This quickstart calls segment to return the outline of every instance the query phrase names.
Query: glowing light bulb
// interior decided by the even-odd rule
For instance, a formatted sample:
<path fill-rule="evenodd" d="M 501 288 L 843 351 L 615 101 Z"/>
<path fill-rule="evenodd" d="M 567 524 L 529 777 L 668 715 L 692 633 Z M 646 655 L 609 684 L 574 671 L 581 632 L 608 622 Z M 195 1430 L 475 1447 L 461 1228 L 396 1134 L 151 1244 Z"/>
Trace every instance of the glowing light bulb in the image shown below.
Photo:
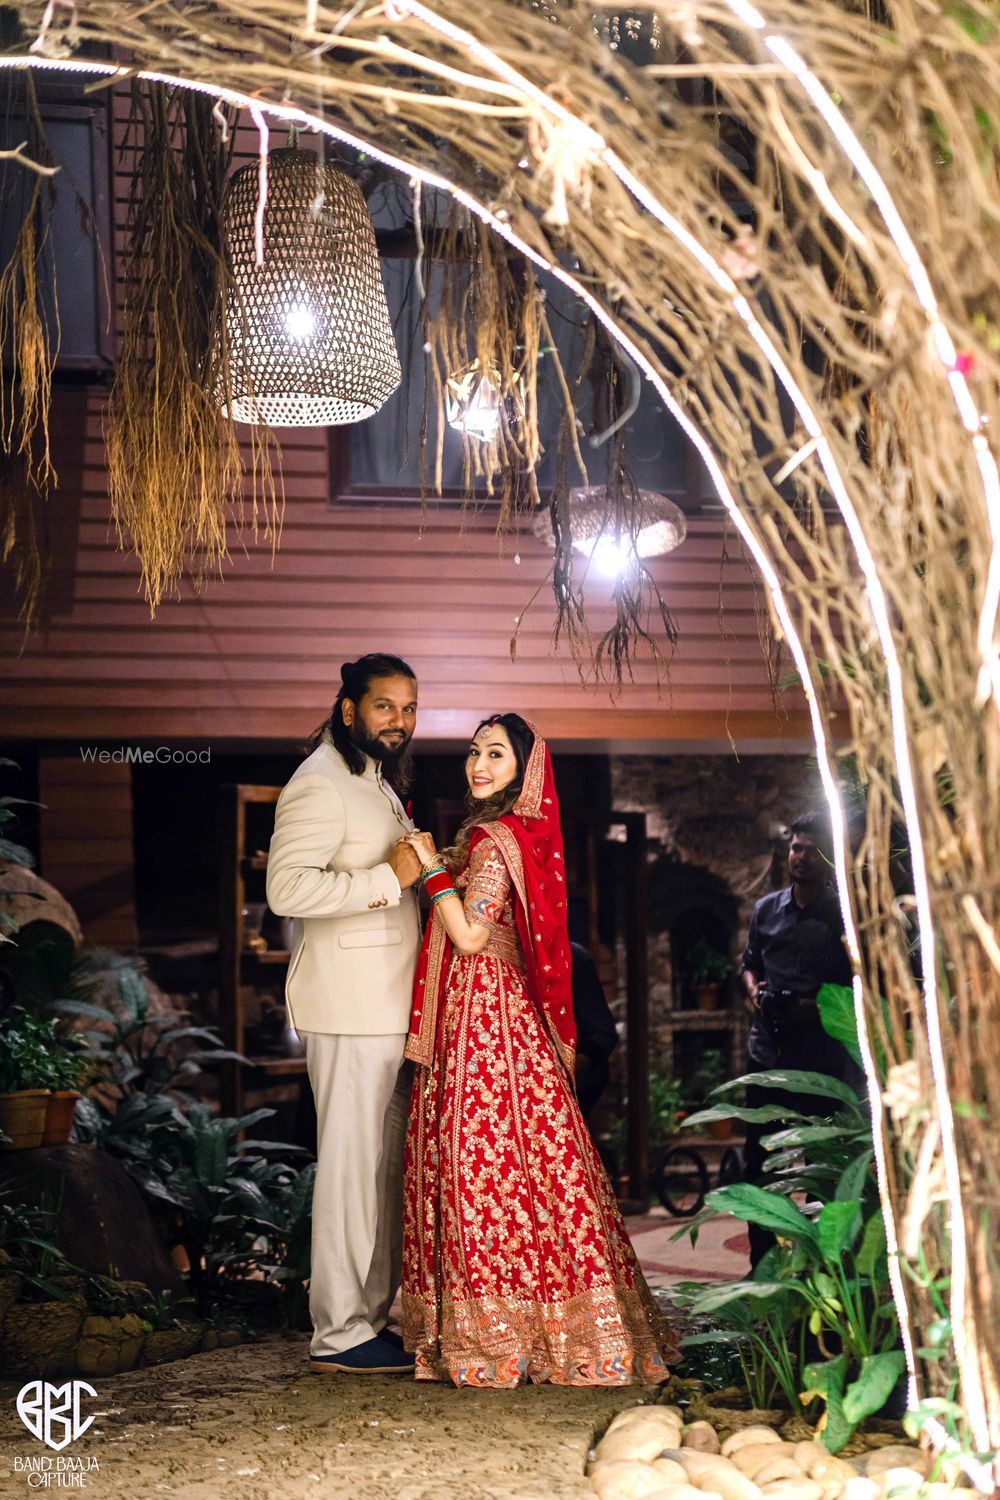
<path fill-rule="evenodd" d="M 496 439 L 500 423 L 502 401 L 499 372 L 481 373 L 477 360 L 448 379 L 446 393 L 446 417 L 451 427 L 483 442 L 490 442 Z M 516 390 L 510 398 L 513 412 L 519 411 L 520 394 Z"/>
<path fill-rule="evenodd" d="M 312 338 L 316 328 L 314 312 L 306 303 L 293 303 L 287 310 L 284 320 L 284 329 L 289 339 L 299 342 Z"/>
<path fill-rule="evenodd" d="M 451 425 L 456 427 L 483 441 L 491 441 L 496 435 L 500 419 L 500 401 L 499 394 L 488 378 L 484 377 L 477 386 L 464 410 Z"/>
<path fill-rule="evenodd" d="M 633 549 L 628 537 L 616 538 L 607 534 L 596 538 L 592 537 L 573 541 L 574 548 L 591 559 L 594 566 L 606 577 L 617 578 L 627 570 L 633 558 Z"/>

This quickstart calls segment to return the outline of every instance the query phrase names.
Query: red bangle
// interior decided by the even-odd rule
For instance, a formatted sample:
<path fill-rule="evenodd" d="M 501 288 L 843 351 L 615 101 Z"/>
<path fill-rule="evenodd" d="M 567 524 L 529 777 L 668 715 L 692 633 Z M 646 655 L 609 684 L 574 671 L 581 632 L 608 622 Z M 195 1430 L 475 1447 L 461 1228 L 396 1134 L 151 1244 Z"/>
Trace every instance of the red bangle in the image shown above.
<path fill-rule="evenodd" d="M 423 881 L 423 887 L 429 898 L 447 891 L 453 887 L 453 878 L 447 870 L 434 873 Z"/>

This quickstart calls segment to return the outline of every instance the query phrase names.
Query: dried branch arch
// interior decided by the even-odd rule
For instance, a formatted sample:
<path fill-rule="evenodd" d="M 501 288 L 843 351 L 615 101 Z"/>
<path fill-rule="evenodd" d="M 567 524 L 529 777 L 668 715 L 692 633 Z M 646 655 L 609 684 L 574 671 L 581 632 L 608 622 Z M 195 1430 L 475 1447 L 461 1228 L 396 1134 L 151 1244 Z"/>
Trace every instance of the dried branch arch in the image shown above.
<path fill-rule="evenodd" d="M 1000 425 L 1000 260 L 993 254 L 1000 218 L 995 100 L 1000 96 L 1000 34 L 981 0 L 958 7 L 889 0 L 877 18 L 825 0 L 803 8 L 787 0 L 637 0 L 629 17 L 603 17 L 571 0 L 491 0 L 473 9 L 459 0 L 391 0 L 342 8 L 315 0 L 222 0 L 210 6 L 92 0 L 63 8 L 22 0 L 16 6 L 36 43 L 34 61 L 67 56 L 81 39 L 115 44 L 151 74 L 230 94 L 281 116 L 304 115 L 423 181 L 444 187 L 495 229 L 573 285 L 632 354 L 691 438 L 766 582 L 776 625 L 790 645 L 809 698 L 820 762 L 838 833 L 838 879 L 847 902 L 872 1081 L 876 1040 L 889 1057 L 888 1112 L 873 1112 L 898 1301 L 908 1303 L 914 1333 L 934 1316 L 920 1278 L 950 1266 L 955 1369 L 975 1448 L 1000 1444 L 1000 1365 L 989 1331 L 1000 1324 L 1000 1282 L 993 1251 L 1000 1211 L 1000 1084 L 988 1061 L 1000 1055 L 1000 485 L 990 441 Z M 833 730 L 850 745 L 865 788 L 866 825 L 856 852 L 846 843 Z M 914 901 L 898 900 L 893 826 L 907 826 Z M 633 61 L 607 42 L 631 27 Z M 919 935 L 924 982 L 914 979 L 911 932 Z"/>

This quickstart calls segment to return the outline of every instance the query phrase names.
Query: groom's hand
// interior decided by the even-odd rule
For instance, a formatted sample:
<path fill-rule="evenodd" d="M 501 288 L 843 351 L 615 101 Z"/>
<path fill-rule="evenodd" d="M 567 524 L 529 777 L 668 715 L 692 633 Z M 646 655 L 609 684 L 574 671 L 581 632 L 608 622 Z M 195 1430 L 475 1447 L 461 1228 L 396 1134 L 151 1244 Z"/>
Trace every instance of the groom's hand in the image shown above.
<path fill-rule="evenodd" d="M 405 840 L 401 840 L 394 847 L 387 860 L 403 890 L 413 887 L 421 873 L 421 863 L 414 849 Z"/>

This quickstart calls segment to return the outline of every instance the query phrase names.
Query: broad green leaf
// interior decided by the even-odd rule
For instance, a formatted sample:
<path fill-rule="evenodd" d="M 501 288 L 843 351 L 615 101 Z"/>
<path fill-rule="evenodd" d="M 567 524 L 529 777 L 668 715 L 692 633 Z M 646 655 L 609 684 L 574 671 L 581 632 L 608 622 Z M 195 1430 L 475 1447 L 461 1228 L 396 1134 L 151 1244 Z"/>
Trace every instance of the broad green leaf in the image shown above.
<path fill-rule="evenodd" d="M 816 1224 L 817 1236 L 820 1250 L 826 1260 L 840 1260 L 846 1250 L 853 1246 L 861 1227 L 861 1211 L 858 1203 L 833 1200 L 824 1204 Z"/>
<path fill-rule="evenodd" d="M 880 1411 L 891 1394 L 905 1368 L 903 1351 L 888 1351 L 863 1358 L 858 1378 L 847 1388 L 843 1402 L 844 1415 L 854 1426 L 865 1417 Z"/>
<path fill-rule="evenodd" d="M 854 1090 L 844 1082 L 827 1074 L 817 1072 L 779 1068 L 771 1068 L 737 1078 L 721 1085 L 712 1092 L 716 1096 L 749 1084 L 780 1088 L 790 1093 L 804 1093 L 837 1100 L 856 1113 L 861 1113 L 862 1104 Z"/>
<path fill-rule="evenodd" d="M 834 1359 L 807 1364 L 802 1371 L 803 1390 L 799 1398 L 805 1406 L 818 1397 L 826 1402 L 826 1410 L 818 1425 L 822 1441 L 831 1453 L 839 1452 L 850 1438 L 854 1425 L 847 1418 L 843 1409 L 843 1391 L 847 1367 L 847 1357 L 843 1353 Z"/>
<path fill-rule="evenodd" d="M 835 1196 L 839 1201 L 855 1201 L 860 1200 L 868 1177 L 874 1152 L 870 1149 L 860 1155 L 845 1168 L 838 1181 Z"/>
<path fill-rule="evenodd" d="M 742 1281 L 709 1288 L 691 1304 L 691 1312 L 697 1316 L 703 1316 L 717 1312 L 734 1302 L 745 1304 L 749 1298 L 761 1303 L 771 1299 L 786 1298 L 793 1296 L 806 1297 L 806 1293 L 798 1282 L 766 1282 Z"/>
<path fill-rule="evenodd" d="M 816 1001 L 822 1026 L 829 1036 L 843 1045 L 857 1064 L 861 1066 L 861 1056 L 858 1041 L 853 991 L 851 987 L 826 984 L 817 992 Z"/>
<path fill-rule="evenodd" d="M 250 1153 L 260 1151 L 275 1150 L 290 1154 L 307 1154 L 309 1148 L 280 1141 L 269 1141 L 256 1138 L 249 1138 L 243 1141 L 233 1143 L 233 1150 L 237 1153 Z"/>
<path fill-rule="evenodd" d="M 796 1206 L 787 1200 L 754 1185 L 743 1183 L 716 1189 L 705 1196 L 706 1207 L 727 1212 L 750 1223 L 757 1224 L 784 1238 L 816 1247 L 816 1234 L 813 1224 Z"/>
<path fill-rule="evenodd" d="M 686 1117 L 682 1123 L 682 1128 L 707 1124 L 715 1121 L 734 1118 L 745 1122 L 756 1123 L 786 1122 L 791 1118 L 807 1120 L 808 1116 L 797 1116 L 795 1112 L 786 1107 L 778 1105 L 767 1105 L 755 1107 L 719 1104 L 696 1112 Z"/>
<path fill-rule="evenodd" d="M 680 1340 L 681 1349 L 718 1343 L 726 1343 L 741 1344 L 747 1341 L 749 1333 L 739 1330 L 719 1330 L 688 1336 Z"/>
<path fill-rule="evenodd" d="M 222 1131 L 212 1130 L 200 1134 L 197 1141 L 195 1159 L 197 1175 L 200 1183 L 210 1187 L 222 1185 L 225 1181 L 228 1161 L 227 1141 Z"/>
<path fill-rule="evenodd" d="M 698 1237 L 701 1227 L 715 1217 L 715 1211 L 703 1208 L 697 1215 L 683 1223 L 670 1237 L 669 1243 L 675 1243 L 686 1237 L 690 1238 L 692 1246 L 696 1246 Z"/>
<path fill-rule="evenodd" d="M 119 993 L 124 1005 L 126 1013 L 131 1019 L 145 1023 L 149 1009 L 149 996 L 145 985 L 140 975 L 133 970 L 125 969 L 120 974 L 118 980 Z"/>
<path fill-rule="evenodd" d="M 261 1120 L 275 1115 L 276 1111 L 272 1108 L 262 1107 L 239 1118 L 226 1123 L 226 1134 L 231 1137 L 240 1130 L 247 1129 Z"/>
<path fill-rule="evenodd" d="M 62 1012 L 88 1017 L 114 1024 L 118 1018 L 113 1012 L 104 1007 L 86 1002 L 69 1000 L 58 1000 L 55 1007 Z"/>
<path fill-rule="evenodd" d="M 0 859 L 11 865 L 29 868 L 33 867 L 35 863 L 35 857 L 27 848 L 4 838 L 0 838 Z"/>
<path fill-rule="evenodd" d="M 831 1141 L 843 1138 L 848 1139 L 855 1134 L 855 1128 L 831 1124 L 818 1125 L 810 1123 L 801 1126 L 797 1125 L 770 1135 L 765 1138 L 763 1143 L 768 1150 L 778 1150 Z"/>
<path fill-rule="evenodd" d="M 884 1261 L 886 1252 L 886 1233 L 881 1209 L 879 1207 L 865 1224 L 861 1242 L 855 1258 L 855 1262 L 859 1275 L 870 1279 L 874 1277 L 877 1267 Z"/>

